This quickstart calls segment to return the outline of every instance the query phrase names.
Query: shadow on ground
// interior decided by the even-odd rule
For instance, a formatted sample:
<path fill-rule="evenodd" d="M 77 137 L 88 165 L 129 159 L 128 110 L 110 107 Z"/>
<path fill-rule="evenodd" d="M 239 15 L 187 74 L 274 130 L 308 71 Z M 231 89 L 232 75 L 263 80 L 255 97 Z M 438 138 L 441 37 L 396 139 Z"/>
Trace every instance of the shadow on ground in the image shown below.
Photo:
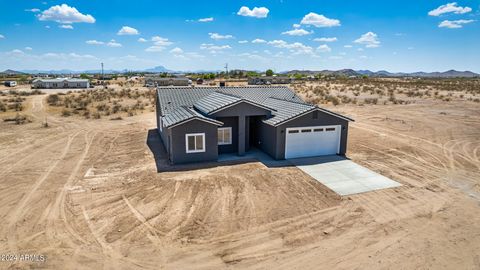
<path fill-rule="evenodd" d="M 253 148 L 242 156 L 237 155 L 236 153 L 222 154 L 218 156 L 218 161 L 212 162 L 204 162 L 188 164 L 178 164 L 172 165 L 169 160 L 167 152 L 156 129 L 149 129 L 146 143 L 154 157 L 157 169 L 157 172 L 180 171 L 185 171 L 201 169 L 245 163 L 254 162 L 260 162 L 267 167 L 271 168 L 280 167 L 289 167 L 303 165 L 312 165 L 339 161 L 349 159 L 345 157 L 337 155 L 305 158 L 300 158 L 289 160 L 276 160 L 274 159 L 264 152 L 256 148 Z"/>

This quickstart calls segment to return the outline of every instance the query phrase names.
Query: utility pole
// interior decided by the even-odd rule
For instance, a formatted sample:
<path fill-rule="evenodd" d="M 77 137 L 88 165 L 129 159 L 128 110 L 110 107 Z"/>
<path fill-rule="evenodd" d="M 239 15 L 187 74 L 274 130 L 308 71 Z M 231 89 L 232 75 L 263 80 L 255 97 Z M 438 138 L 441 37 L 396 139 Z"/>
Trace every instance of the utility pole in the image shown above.
<path fill-rule="evenodd" d="M 101 82 L 103 86 L 104 84 L 104 64 L 102 61 L 101 66 Z"/>
<path fill-rule="evenodd" d="M 225 65 L 226 75 L 226 79 L 228 76 L 228 63 L 226 63 Z"/>

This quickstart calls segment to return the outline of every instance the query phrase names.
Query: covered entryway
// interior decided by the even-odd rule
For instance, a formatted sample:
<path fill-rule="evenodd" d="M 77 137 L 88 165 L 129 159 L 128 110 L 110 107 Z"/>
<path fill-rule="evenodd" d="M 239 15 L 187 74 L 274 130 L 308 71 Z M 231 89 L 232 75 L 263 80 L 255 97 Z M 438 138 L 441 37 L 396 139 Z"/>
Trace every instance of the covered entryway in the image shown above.
<path fill-rule="evenodd" d="M 334 155 L 340 152 L 341 126 L 339 125 L 332 126 L 301 127 L 287 128 L 286 131 L 285 158 L 288 159 L 293 158 L 308 157 L 328 155 Z"/>

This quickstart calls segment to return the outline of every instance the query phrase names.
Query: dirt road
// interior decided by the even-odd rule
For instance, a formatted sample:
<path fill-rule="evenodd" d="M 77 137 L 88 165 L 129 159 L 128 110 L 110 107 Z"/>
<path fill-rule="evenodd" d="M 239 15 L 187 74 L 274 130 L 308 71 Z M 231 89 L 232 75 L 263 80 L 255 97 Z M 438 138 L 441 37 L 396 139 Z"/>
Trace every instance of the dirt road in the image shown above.
<path fill-rule="evenodd" d="M 46 263 L 16 262 L 0 262 L 0 269 L 34 268 L 39 269 L 266 269 L 419 269 L 480 269 L 480 109 L 476 105 L 435 103 L 400 106 L 346 106 L 335 108 L 350 115 L 358 121 L 351 126 L 348 157 L 361 164 L 402 183 L 403 187 L 344 197 L 340 197 L 295 168 L 268 168 L 259 163 L 253 163 L 180 172 L 157 173 L 152 155 L 146 144 L 147 131 L 155 126 L 154 114 L 150 113 L 115 121 L 57 117 L 46 113 L 43 96 L 33 96 L 28 99 L 27 113 L 32 115 L 33 123 L 19 126 L 0 124 L 0 238 L 0 254 L 43 254 L 48 257 Z M 49 122 L 50 128 L 40 127 L 46 116 Z"/>

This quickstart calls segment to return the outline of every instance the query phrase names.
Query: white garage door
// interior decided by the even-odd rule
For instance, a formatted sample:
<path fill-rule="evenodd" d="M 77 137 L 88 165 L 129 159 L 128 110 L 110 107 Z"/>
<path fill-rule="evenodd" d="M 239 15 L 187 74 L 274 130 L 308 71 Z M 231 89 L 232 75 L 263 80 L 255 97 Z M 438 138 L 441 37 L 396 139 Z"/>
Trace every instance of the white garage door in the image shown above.
<path fill-rule="evenodd" d="M 339 153 L 340 149 L 340 145 L 341 125 L 336 125 L 334 126 L 302 127 L 292 128 L 286 128 L 285 158 L 292 158 L 307 157 L 327 155 L 333 155 Z"/>

